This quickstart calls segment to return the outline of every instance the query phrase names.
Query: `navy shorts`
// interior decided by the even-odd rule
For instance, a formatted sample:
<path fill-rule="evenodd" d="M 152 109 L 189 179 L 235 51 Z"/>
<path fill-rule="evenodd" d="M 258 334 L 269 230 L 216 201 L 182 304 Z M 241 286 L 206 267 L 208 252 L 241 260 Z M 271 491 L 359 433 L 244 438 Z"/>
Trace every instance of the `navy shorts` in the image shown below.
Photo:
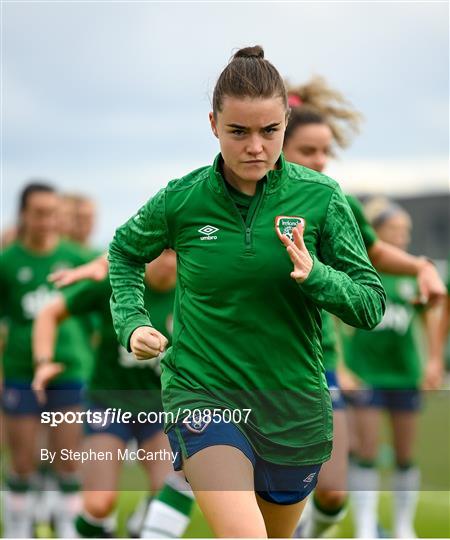
<path fill-rule="evenodd" d="M 351 396 L 346 396 L 348 400 L 354 407 L 358 408 L 367 407 L 385 409 L 392 411 L 414 412 L 420 410 L 421 404 L 421 392 L 417 389 L 391 389 L 365 388 L 351 393 Z"/>
<path fill-rule="evenodd" d="M 90 422 L 86 421 L 84 424 L 84 431 L 86 435 L 105 434 L 111 434 L 121 439 L 125 442 L 135 439 L 140 444 L 147 439 L 152 437 L 157 433 L 163 431 L 164 426 L 164 422 L 139 422 L 137 416 L 131 416 L 129 423 L 117 422 L 118 421 L 111 422 L 109 415 L 104 414 L 107 408 L 102 405 L 90 402 L 87 407 L 91 412 L 101 412 L 102 422 Z"/>
<path fill-rule="evenodd" d="M 294 504 L 306 498 L 316 486 L 321 464 L 298 466 L 278 465 L 262 459 L 254 450 L 246 437 L 235 424 L 222 421 L 216 422 L 204 423 L 200 430 L 194 422 L 185 423 L 181 422 L 169 429 L 168 435 L 173 453 L 177 456 L 174 465 L 175 470 L 182 470 L 182 458 L 189 458 L 199 451 L 208 447 L 219 445 L 225 445 L 237 448 L 251 461 L 254 469 L 254 490 L 260 497 L 269 502 L 282 505 Z"/>
<path fill-rule="evenodd" d="M 82 397 L 83 383 L 80 381 L 68 381 L 52 384 L 48 386 L 46 393 L 47 399 L 43 407 L 38 403 L 34 393 L 31 388 L 31 382 L 21 382 L 9 380 L 5 380 L 1 399 L 3 411 L 7 414 L 12 415 L 34 415 L 39 416 L 43 411 L 50 410 L 58 410 L 68 407 L 79 406 L 82 402 Z"/>
<path fill-rule="evenodd" d="M 336 374 L 336 371 L 332 371 L 326 370 L 325 374 L 331 398 L 332 403 L 332 407 L 334 411 L 339 410 L 343 410 L 346 406 L 339 384 Z"/>

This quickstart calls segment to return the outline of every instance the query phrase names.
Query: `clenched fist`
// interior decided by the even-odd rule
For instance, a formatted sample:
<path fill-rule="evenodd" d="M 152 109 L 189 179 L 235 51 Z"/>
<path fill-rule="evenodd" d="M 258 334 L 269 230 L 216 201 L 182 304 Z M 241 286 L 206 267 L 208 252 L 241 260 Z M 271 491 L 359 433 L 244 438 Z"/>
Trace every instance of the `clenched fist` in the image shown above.
<path fill-rule="evenodd" d="M 148 326 L 140 326 L 132 334 L 130 340 L 130 347 L 135 356 L 139 360 L 144 360 L 156 357 L 166 349 L 168 342 L 166 337 L 155 329 Z"/>

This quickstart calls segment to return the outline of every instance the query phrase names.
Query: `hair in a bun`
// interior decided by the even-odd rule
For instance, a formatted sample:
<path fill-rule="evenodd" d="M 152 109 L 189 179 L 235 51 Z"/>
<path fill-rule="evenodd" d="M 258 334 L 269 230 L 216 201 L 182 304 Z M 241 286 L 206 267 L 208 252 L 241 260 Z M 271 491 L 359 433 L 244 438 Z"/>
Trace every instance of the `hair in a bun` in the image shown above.
<path fill-rule="evenodd" d="M 257 58 L 264 59 L 264 51 L 262 47 L 258 45 L 256 45 L 252 47 L 247 47 L 240 49 L 233 55 L 232 60 L 236 59 L 237 58 Z"/>
<path fill-rule="evenodd" d="M 236 52 L 220 75 L 213 92 L 213 113 L 216 118 L 218 112 L 222 111 L 223 100 L 225 96 L 241 98 L 264 98 L 281 97 L 286 110 L 288 109 L 286 91 L 284 85 L 283 80 L 277 70 L 269 61 L 264 58 L 264 50 L 260 45 L 240 49 Z"/>

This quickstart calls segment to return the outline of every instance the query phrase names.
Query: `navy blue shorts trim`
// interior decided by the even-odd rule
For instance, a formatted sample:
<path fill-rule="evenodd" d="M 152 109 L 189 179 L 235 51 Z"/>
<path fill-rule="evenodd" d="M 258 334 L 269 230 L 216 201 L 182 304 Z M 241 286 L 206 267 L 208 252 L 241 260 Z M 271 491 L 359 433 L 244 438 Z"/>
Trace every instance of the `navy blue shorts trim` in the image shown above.
<path fill-rule="evenodd" d="M 385 409 L 392 411 L 414 412 L 420 410 L 421 406 L 421 392 L 417 389 L 391 389 L 366 388 L 352 392 L 351 395 L 347 395 L 346 398 L 355 408 L 361 408 L 365 407 Z"/>
<path fill-rule="evenodd" d="M 339 383 L 337 378 L 336 371 L 326 370 L 325 374 L 331 398 L 333 410 L 342 410 L 346 408 L 346 404 L 341 391 Z"/>
<path fill-rule="evenodd" d="M 164 425 L 163 421 L 154 423 L 148 422 L 143 423 L 139 421 L 137 416 L 132 416 L 129 423 L 117 422 L 108 421 L 109 416 L 105 414 L 107 407 L 94 402 L 89 402 L 86 408 L 93 412 L 100 412 L 102 418 L 102 422 L 93 422 L 89 423 L 85 420 L 84 427 L 84 431 L 86 435 L 110 434 L 115 436 L 126 442 L 135 439 L 140 444 L 144 441 L 152 437 L 157 433 L 163 431 Z"/>
<path fill-rule="evenodd" d="M 239 449 L 252 463 L 254 470 L 254 488 L 256 493 L 265 500 L 272 503 L 284 505 L 294 504 L 306 498 L 316 486 L 321 464 L 298 466 L 292 466 L 275 464 L 261 458 L 253 449 L 249 441 L 239 428 L 232 423 L 222 421 L 216 423 L 212 422 L 203 425 L 201 429 L 191 424 L 179 423 L 168 430 L 168 435 L 172 450 L 176 457 L 174 464 L 175 470 L 182 470 L 182 460 L 191 457 L 199 451 L 208 447 L 219 445 L 228 445 Z"/>
<path fill-rule="evenodd" d="M 43 411 L 50 410 L 58 410 L 68 407 L 79 406 L 82 402 L 82 397 L 83 383 L 80 381 L 66 381 L 49 385 L 46 392 L 47 400 L 43 407 L 38 403 L 34 393 L 31 388 L 31 382 L 5 380 L 3 392 L 1 399 L 2 408 L 5 413 L 11 415 L 32 415 L 39 416 Z"/>

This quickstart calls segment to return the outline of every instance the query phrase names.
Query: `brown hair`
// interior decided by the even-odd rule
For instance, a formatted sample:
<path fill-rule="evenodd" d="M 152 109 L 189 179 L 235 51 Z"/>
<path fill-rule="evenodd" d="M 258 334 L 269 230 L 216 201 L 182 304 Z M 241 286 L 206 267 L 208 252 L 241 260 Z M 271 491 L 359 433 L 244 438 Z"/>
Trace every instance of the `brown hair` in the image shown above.
<path fill-rule="evenodd" d="M 315 75 L 307 84 L 293 87 L 286 81 L 286 87 L 288 95 L 288 102 L 291 107 L 291 111 L 285 135 L 285 142 L 299 126 L 316 123 L 329 125 L 336 145 L 341 148 L 347 147 L 350 143 L 353 136 L 359 132 L 359 127 L 363 117 L 344 97 L 340 92 L 328 86 L 324 78 Z"/>
<path fill-rule="evenodd" d="M 258 46 L 248 47 L 241 49 L 236 52 L 220 75 L 214 89 L 212 102 L 214 118 L 222 109 L 223 100 L 225 96 L 236 97 L 264 98 L 281 97 L 286 110 L 288 109 L 286 90 L 282 79 L 278 71 L 268 60 L 264 59 L 264 52 L 262 47 Z"/>

